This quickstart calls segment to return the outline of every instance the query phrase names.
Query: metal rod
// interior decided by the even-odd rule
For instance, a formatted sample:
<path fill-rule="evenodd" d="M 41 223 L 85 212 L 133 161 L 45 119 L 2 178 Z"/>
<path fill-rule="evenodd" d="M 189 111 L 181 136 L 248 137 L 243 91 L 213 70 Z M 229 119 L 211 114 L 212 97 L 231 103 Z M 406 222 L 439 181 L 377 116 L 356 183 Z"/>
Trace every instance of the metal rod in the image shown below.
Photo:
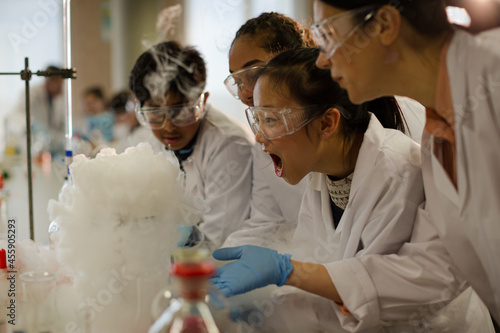
<path fill-rule="evenodd" d="M 31 145 L 31 127 L 30 104 L 30 95 L 29 82 L 31 78 L 31 73 L 29 69 L 29 61 L 27 57 L 25 59 L 25 68 L 24 73 L 21 73 L 22 80 L 25 80 L 26 112 L 26 126 L 27 154 L 28 180 L 28 188 L 29 210 L 29 220 L 30 236 L 31 240 L 35 241 L 34 232 L 34 226 L 33 203 L 33 193 L 32 170 Z"/>
<path fill-rule="evenodd" d="M 22 73 L 18 72 L 4 72 L 0 73 L 0 75 L 19 75 Z"/>
<path fill-rule="evenodd" d="M 66 80 L 66 89 L 65 100 L 66 108 L 65 127 L 66 131 L 65 138 L 65 162 L 67 169 L 67 174 L 68 182 L 72 182 L 69 173 L 69 166 L 72 162 L 73 157 L 72 144 L 73 129 L 72 124 L 72 80 Z M 71 0 L 63 0 L 63 18 L 64 52 L 64 60 L 65 68 L 71 68 Z"/>

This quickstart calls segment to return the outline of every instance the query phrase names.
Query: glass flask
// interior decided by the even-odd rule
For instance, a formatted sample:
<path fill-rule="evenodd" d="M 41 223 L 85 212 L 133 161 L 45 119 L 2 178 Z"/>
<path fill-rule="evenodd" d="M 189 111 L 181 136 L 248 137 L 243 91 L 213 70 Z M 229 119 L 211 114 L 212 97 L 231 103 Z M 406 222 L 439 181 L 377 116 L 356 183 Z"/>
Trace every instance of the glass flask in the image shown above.
<path fill-rule="evenodd" d="M 163 290 L 155 301 L 157 307 L 168 306 L 161 314 L 150 328 L 148 333 L 218 333 L 223 331 L 224 327 L 230 322 L 228 309 L 222 299 L 214 300 L 210 287 L 209 278 L 215 273 L 215 265 L 208 258 L 210 252 L 200 249 L 183 248 L 172 255 L 171 275 L 177 288 L 173 287 L 171 291 Z M 214 309 L 214 301 L 219 305 L 219 309 Z M 153 313 L 156 311 L 153 304 Z"/>

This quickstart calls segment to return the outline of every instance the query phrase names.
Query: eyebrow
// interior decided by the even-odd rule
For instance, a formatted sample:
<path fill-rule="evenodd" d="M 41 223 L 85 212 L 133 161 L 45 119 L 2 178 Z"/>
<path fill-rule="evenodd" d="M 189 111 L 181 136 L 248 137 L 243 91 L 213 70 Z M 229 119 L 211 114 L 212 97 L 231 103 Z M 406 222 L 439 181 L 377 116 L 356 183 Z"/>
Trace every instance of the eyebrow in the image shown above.
<path fill-rule="evenodd" d="M 263 60 L 255 59 L 250 61 L 249 61 L 243 65 L 241 69 L 243 69 L 251 66 L 257 63 L 264 63 L 264 61 Z M 229 72 L 231 73 L 235 72 L 234 71 L 230 69 Z"/>

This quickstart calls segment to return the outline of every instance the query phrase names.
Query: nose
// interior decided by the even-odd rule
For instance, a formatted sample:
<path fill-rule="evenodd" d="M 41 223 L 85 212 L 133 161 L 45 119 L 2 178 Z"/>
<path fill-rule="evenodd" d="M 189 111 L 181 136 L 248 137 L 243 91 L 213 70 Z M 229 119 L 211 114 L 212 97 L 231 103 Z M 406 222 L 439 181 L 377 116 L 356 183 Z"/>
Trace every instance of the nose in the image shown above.
<path fill-rule="evenodd" d="M 241 87 L 243 88 L 239 89 L 239 97 L 242 102 L 248 106 L 252 107 L 253 105 L 253 90 L 250 90 L 245 87 Z"/>
<path fill-rule="evenodd" d="M 324 69 L 328 69 L 331 67 L 331 63 L 329 59 L 321 52 L 318 57 L 316 61 L 316 66 L 319 68 Z"/>
<path fill-rule="evenodd" d="M 264 137 L 260 131 L 257 131 L 255 135 L 256 141 L 257 142 L 261 144 L 265 144 L 266 143 L 270 141 L 268 140 Z"/>
<path fill-rule="evenodd" d="M 176 127 L 172 122 L 171 119 L 168 119 L 164 127 L 165 130 L 169 131 L 173 131 Z"/>

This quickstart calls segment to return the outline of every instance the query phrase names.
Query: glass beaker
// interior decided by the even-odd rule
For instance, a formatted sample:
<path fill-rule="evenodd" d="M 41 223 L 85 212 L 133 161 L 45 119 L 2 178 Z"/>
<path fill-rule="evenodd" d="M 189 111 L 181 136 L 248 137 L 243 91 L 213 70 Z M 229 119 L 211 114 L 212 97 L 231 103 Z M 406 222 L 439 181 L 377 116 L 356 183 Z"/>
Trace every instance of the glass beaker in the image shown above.
<path fill-rule="evenodd" d="M 35 333 L 51 333 L 56 331 L 58 320 L 58 316 L 56 308 L 55 296 L 56 278 L 55 274 L 45 271 L 30 271 L 22 273 L 19 277 L 21 281 L 21 297 L 19 313 L 19 325 L 14 332 Z"/>

